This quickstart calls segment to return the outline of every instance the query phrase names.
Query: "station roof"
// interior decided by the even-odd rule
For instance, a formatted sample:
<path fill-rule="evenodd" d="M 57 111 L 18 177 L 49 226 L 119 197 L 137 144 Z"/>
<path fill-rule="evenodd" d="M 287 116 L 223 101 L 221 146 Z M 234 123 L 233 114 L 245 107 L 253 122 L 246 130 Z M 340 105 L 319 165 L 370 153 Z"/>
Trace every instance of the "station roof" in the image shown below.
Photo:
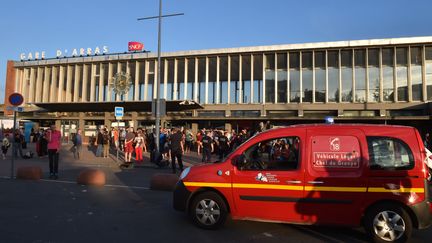
<path fill-rule="evenodd" d="M 125 112 L 152 112 L 152 101 L 117 101 L 115 102 L 82 102 L 64 103 L 66 102 L 58 103 L 34 103 L 32 104 L 48 112 L 114 112 L 114 108 L 118 106 L 124 107 Z M 188 100 L 176 100 L 172 101 L 166 101 L 166 112 L 185 111 L 189 110 L 202 109 L 203 107 L 198 103 L 194 101 Z M 165 101 L 161 100 L 162 104 Z"/>

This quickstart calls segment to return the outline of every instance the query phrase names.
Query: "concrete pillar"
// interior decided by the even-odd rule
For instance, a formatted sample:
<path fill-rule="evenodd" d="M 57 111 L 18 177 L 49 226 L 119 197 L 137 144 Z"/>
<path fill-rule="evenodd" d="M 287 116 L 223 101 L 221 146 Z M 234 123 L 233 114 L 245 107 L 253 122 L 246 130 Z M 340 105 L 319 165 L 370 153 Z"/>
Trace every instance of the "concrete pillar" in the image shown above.
<path fill-rule="evenodd" d="M 94 102 L 95 100 L 95 96 L 96 80 L 95 74 L 96 76 L 96 64 L 92 64 L 91 67 L 90 90 L 90 102 Z"/>
<path fill-rule="evenodd" d="M 198 131 L 198 123 L 192 123 L 191 129 L 192 133 L 196 135 Z"/>
<path fill-rule="evenodd" d="M 73 81 L 74 85 L 73 100 L 75 102 L 79 102 L 79 93 L 80 89 L 81 75 L 80 77 L 81 70 L 81 66 L 77 65 L 75 65 L 75 71 Z"/>
<path fill-rule="evenodd" d="M 148 97 L 148 81 L 149 83 L 148 77 L 149 65 L 149 61 L 145 61 L 145 65 L 144 69 L 145 67 L 144 76 L 144 92 L 143 96 L 145 101 L 151 100 L 151 97 Z"/>
<path fill-rule="evenodd" d="M 164 75 L 163 80 L 160 81 L 164 83 L 164 89 L 162 94 L 160 98 L 162 99 L 166 99 L 167 97 L 167 91 L 168 75 L 168 61 L 166 58 L 164 61 Z"/>
<path fill-rule="evenodd" d="M 181 95 L 178 96 L 177 93 L 178 95 L 178 84 L 177 86 L 178 80 L 177 81 L 178 77 L 178 60 L 176 59 L 174 59 L 174 82 L 173 86 L 174 84 L 173 91 L 173 100 L 179 100 Z"/>
<path fill-rule="evenodd" d="M 112 118 L 110 114 L 110 112 L 104 112 L 104 124 L 107 129 L 110 129 L 111 127 L 111 121 L 110 119 Z"/>
<path fill-rule="evenodd" d="M 120 62 L 118 62 L 117 65 L 117 73 L 123 72 L 122 71 L 122 66 Z M 118 94 L 116 94 L 116 99 L 114 100 L 119 101 L 120 101 L 120 95 Z"/>
<path fill-rule="evenodd" d="M 58 67 L 54 66 L 52 68 L 51 76 L 51 80 L 50 95 L 49 102 L 56 102 L 57 100 L 57 86 L 56 84 L 58 80 L 57 81 L 57 77 Z"/>
<path fill-rule="evenodd" d="M 67 69 L 66 86 L 66 102 L 72 102 L 72 72 L 73 66 L 68 66 Z"/>
<path fill-rule="evenodd" d="M 30 83 L 29 90 L 28 101 L 25 103 L 29 103 L 34 102 L 34 97 L 35 91 L 34 93 L 35 79 L 35 68 L 31 68 L 30 73 Z"/>
<path fill-rule="evenodd" d="M 113 65 L 114 64 L 110 63 L 108 65 L 108 76 L 107 81 L 108 79 L 108 84 L 107 99 L 105 100 L 110 101 L 111 101 L 112 95 L 112 91 L 110 83 L 113 81 L 111 80 L 113 76 Z"/>
<path fill-rule="evenodd" d="M 133 126 L 135 130 L 135 132 L 138 127 L 138 112 L 131 112 L 131 120 L 133 124 Z"/>
<path fill-rule="evenodd" d="M 24 97 L 25 102 L 27 103 L 29 101 L 25 101 L 29 99 L 28 91 L 29 87 L 28 88 L 29 73 L 29 69 L 27 68 L 25 68 L 24 71 L 22 83 L 22 87 L 21 90 L 22 94 Z"/>
<path fill-rule="evenodd" d="M 225 123 L 225 131 L 229 131 L 229 133 L 232 129 L 232 127 L 231 123 Z"/>
<path fill-rule="evenodd" d="M 79 115 L 79 120 L 78 129 L 81 129 L 82 133 L 83 143 L 86 142 L 86 144 L 88 140 L 86 139 L 84 129 L 85 131 L 85 114 L 84 112 L 80 112 Z"/>
<path fill-rule="evenodd" d="M 43 79 L 43 68 L 38 67 L 37 70 L 37 74 L 35 86 L 35 95 L 34 100 L 35 102 L 39 102 L 41 101 L 41 97 L 43 82 L 42 77 Z"/>
<path fill-rule="evenodd" d="M 89 97 L 87 97 L 88 83 L 88 79 L 89 65 L 85 64 L 83 66 L 83 79 L 82 86 L 83 84 L 82 91 L 82 101 L 84 102 L 88 101 Z"/>
<path fill-rule="evenodd" d="M 104 65 L 102 62 L 100 65 L 99 71 L 100 69 L 99 76 L 99 89 L 98 100 L 99 102 L 104 101 L 104 87 L 105 74 Z"/>
<path fill-rule="evenodd" d="M 140 67 L 140 62 L 136 61 L 135 66 L 135 74 L 134 91 L 134 95 L 133 100 L 135 101 L 139 101 L 140 86 L 139 82 L 140 78 L 140 68 L 144 68 L 142 67 Z"/>
<path fill-rule="evenodd" d="M 50 80 L 51 68 L 47 67 L 45 67 L 44 78 L 42 94 L 42 102 L 46 103 L 47 102 L 49 101 L 50 95 Z"/>
<path fill-rule="evenodd" d="M 58 97 L 57 101 L 59 102 L 63 102 L 64 101 L 63 97 L 64 97 L 64 66 L 60 66 L 59 75 L 59 84 L 58 93 Z"/>

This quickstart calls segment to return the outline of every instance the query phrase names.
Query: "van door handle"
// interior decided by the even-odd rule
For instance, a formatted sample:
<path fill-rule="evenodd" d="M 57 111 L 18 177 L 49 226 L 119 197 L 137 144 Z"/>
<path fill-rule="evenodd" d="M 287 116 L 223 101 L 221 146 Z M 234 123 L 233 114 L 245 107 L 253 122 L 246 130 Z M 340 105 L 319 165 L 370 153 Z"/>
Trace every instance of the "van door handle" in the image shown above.
<path fill-rule="evenodd" d="M 289 180 L 287 181 L 286 182 L 286 183 L 293 184 L 299 184 L 302 182 L 298 180 Z"/>
<path fill-rule="evenodd" d="M 325 182 L 321 181 L 308 181 L 309 184 L 322 184 Z"/>

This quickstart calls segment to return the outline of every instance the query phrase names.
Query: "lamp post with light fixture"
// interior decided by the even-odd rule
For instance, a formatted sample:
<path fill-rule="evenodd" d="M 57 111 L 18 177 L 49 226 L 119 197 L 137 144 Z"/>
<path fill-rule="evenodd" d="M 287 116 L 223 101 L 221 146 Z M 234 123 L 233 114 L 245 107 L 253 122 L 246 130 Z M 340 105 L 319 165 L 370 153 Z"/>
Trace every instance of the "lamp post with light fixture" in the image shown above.
<path fill-rule="evenodd" d="M 152 19 L 158 19 L 158 51 L 157 80 L 156 91 L 155 112 L 156 110 L 155 118 L 156 140 L 156 147 L 157 153 L 161 150 L 159 150 L 160 128 L 161 108 L 160 95 L 161 61 L 161 38 L 162 18 L 165 17 L 171 17 L 175 16 L 184 15 L 184 13 L 178 13 L 174 14 L 162 15 L 162 0 L 159 0 L 159 15 L 157 16 L 146 17 L 137 19 L 138 21 Z M 154 156 L 155 161 L 152 162 L 156 161 L 158 156 Z"/>

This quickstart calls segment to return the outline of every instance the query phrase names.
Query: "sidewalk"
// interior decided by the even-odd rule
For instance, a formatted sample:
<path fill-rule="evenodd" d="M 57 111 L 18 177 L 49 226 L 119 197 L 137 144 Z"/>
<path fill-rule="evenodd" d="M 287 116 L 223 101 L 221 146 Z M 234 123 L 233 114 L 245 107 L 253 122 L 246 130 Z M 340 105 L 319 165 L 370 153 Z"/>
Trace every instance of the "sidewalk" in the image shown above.
<path fill-rule="evenodd" d="M 142 187 L 148 187 L 151 176 L 156 173 L 171 173 L 171 166 L 160 168 L 150 162 L 149 153 L 144 153 L 144 163 L 136 166 L 132 169 L 122 169 L 118 166 L 123 162 L 124 153 L 119 151 L 119 163 L 116 162 L 116 151 L 112 149 L 109 158 L 96 157 L 94 151 L 86 145 L 83 146 L 80 160 L 74 159 L 73 154 L 70 149 L 73 145 L 63 145 L 60 153 L 59 172 L 59 181 L 71 182 L 75 182 L 80 171 L 86 168 L 96 168 L 105 172 L 107 185 L 118 185 Z M 39 158 L 35 152 L 35 143 L 29 143 L 23 153 L 31 151 L 36 155 L 31 159 L 25 159 L 19 158 L 14 161 L 14 174 L 16 174 L 16 169 L 21 166 L 40 166 L 43 172 L 43 179 L 48 179 L 49 175 L 49 166 L 48 157 Z M 11 159 L 12 149 L 10 148 L 5 160 L 0 161 L 0 177 L 5 178 L 10 178 L 11 174 Z M 185 167 L 201 164 L 201 156 L 194 152 L 192 152 L 183 156 L 183 163 Z M 214 161 L 217 159 L 214 156 Z"/>

